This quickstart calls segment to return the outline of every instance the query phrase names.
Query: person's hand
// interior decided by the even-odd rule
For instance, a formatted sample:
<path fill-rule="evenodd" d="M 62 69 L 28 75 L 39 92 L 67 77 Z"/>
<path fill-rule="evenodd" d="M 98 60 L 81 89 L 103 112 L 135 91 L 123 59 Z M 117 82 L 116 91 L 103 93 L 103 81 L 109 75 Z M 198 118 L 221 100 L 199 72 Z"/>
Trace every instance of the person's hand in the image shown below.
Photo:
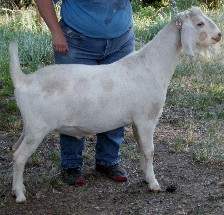
<path fill-rule="evenodd" d="M 55 32 L 57 33 L 52 33 L 52 45 L 53 49 L 57 52 L 61 52 L 59 53 L 64 54 L 68 51 L 68 46 L 67 41 L 63 33 L 64 32 Z"/>

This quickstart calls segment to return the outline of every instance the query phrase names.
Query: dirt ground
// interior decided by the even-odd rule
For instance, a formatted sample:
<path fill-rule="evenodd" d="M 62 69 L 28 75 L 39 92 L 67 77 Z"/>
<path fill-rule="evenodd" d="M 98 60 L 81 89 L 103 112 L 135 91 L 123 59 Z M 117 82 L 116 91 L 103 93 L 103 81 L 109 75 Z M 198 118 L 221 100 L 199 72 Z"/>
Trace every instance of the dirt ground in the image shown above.
<path fill-rule="evenodd" d="M 69 186 L 63 183 L 60 176 L 60 171 L 59 158 L 57 158 L 57 153 L 52 152 L 59 152 L 57 136 L 53 134 L 46 138 L 39 148 L 36 156 L 26 165 L 25 178 L 25 184 L 27 191 L 27 201 L 22 204 L 16 204 L 14 198 L 11 194 L 12 170 L 12 154 L 10 149 L 14 140 L 20 135 L 16 133 L 9 133 L 1 132 L 0 151 L 0 214 L 5 215 L 26 215 L 30 214 L 41 215 L 68 215 L 72 214 L 76 215 L 124 215 L 129 214 L 138 215 L 151 214 L 155 215 L 164 214 L 168 214 L 172 215 L 179 214 L 210 214 L 219 215 L 224 214 L 224 186 L 222 182 L 224 179 L 224 168 L 222 163 L 213 165 L 203 165 L 194 162 L 192 152 L 176 152 L 169 147 L 169 143 L 172 139 L 172 132 L 164 131 L 164 124 L 159 124 L 154 138 L 155 148 L 154 167 L 157 179 L 162 187 L 163 191 L 159 193 L 150 192 L 146 184 L 143 180 L 143 176 L 139 169 L 139 159 L 137 147 L 130 128 L 126 129 L 126 139 L 123 145 L 123 154 L 121 162 L 129 174 L 129 181 L 124 183 L 117 183 L 94 171 L 94 137 L 89 137 L 86 146 L 84 171 L 86 178 L 86 182 L 82 187 L 74 186 Z"/>

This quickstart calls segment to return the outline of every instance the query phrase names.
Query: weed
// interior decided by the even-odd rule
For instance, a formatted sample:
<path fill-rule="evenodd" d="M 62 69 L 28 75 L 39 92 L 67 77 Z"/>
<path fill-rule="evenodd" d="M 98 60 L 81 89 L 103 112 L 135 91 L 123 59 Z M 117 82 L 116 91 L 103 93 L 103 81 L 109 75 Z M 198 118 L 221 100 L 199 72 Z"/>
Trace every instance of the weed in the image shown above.
<path fill-rule="evenodd" d="M 51 152 L 50 156 L 50 160 L 58 166 L 60 165 L 60 154 L 58 150 L 55 150 Z"/>
<path fill-rule="evenodd" d="M 204 163 L 214 163 L 223 162 L 224 158 L 224 153 L 223 149 L 221 150 L 219 150 L 223 147 L 221 146 L 216 142 L 204 141 L 197 144 L 192 147 L 193 154 L 193 158 L 195 162 Z"/>
<path fill-rule="evenodd" d="M 41 157 L 38 153 L 34 153 L 31 157 L 30 165 L 31 164 L 35 166 L 39 166 L 41 161 Z"/>
<path fill-rule="evenodd" d="M 178 138 L 174 139 L 173 139 L 172 143 L 170 143 L 170 145 L 171 149 L 172 149 L 176 152 L 188 152 L 189 150 L 189 146 L 186 142 L 185 140 Z"/>

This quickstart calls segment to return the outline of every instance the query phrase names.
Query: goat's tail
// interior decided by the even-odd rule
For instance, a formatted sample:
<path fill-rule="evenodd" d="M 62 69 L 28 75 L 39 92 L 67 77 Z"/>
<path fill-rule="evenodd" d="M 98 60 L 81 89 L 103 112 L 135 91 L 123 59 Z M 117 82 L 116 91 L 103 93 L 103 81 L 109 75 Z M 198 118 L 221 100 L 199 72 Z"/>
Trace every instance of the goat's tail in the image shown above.
<path fill-rule="evenodd" d="M 10 43 L 9 47 L 10 63 L 10 72 L 13 83 L 15 88 L 19 86 L 18 85 L 22 84 L 25 76 L 26 75 L 22 72 L 21 67 L 19 62 L 18 49 L 18 44 L 15 42 L 11 43 Z"/>

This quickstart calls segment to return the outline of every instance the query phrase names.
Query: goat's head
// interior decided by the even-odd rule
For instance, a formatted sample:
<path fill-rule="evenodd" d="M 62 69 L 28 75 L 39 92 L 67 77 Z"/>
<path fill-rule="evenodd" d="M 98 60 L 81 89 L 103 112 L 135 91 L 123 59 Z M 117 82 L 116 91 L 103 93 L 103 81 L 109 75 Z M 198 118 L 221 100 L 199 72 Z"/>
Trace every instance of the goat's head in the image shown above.
<path fill-rule="evenodd" d="M 189 54 L 193 56 L 194 56 L 196 51 L 202 55 L 207 56 L 207 50 L 210 44 L 215 44 L 221 40 L 221 32 L 214 22 L 209 18 L 205 15 L 203 13 L 199 8 L 192 8 L 192 9 L 182 12 L 179 15 L 179 19 L 180 19 L 182 23 L 181 36 L 181 43 L 185 51 Z"/>

